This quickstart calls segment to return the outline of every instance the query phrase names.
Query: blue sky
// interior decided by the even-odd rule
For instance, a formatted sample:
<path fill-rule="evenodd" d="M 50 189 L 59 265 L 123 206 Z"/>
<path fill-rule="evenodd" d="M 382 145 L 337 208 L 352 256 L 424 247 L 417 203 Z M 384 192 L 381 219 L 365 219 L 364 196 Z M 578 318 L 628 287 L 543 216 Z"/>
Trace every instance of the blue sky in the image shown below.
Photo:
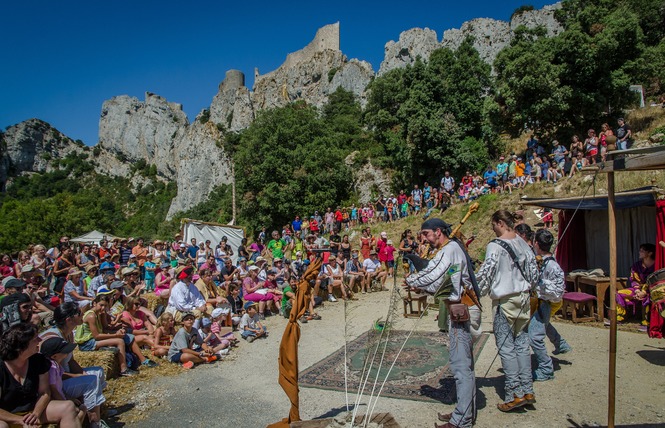
<path fill-rule="evenodd" d="M 369 61 L 376 72 L 383 58 L 385 42 L 398 39 L 402 31 L 416 27 L 428 27 L 436 31 L 439 41 L 445 29 L 458 28 L 465 21 L 479 17 L 507 20 L 517 7 L 527 3 L 539 8 L 555 1 L 501 1 L 473 0 L 465 2 L 435 1 L 382 1 L 378 2 L 346 1 L 316 3 L 264 1 L 200 1 L 144 0 L 104 2 L 98 1 L 54 1 L 6 0 L 1 4 L 0 49 L 4 58 L 0 67 L 0 124 L 2 128 L 32 118 L 45 120 L 73 139 L 81 139 L 88 145 L 97 144 L 99 115 L 104 101 L 118 95 L 130 95 L 143 100 L 146 91 L 161 95 L 169 101 L 182 103 L 191 121 L 202 108 L 209 106 L 226 71 L 233 68 L 245 72 L 247 87 L 252 87 L 254 66 L 263 74 L 277 68 L 288 54 L 305 46 L 321 26 L 339 21 L 341 50 L 348 57 Z"/>

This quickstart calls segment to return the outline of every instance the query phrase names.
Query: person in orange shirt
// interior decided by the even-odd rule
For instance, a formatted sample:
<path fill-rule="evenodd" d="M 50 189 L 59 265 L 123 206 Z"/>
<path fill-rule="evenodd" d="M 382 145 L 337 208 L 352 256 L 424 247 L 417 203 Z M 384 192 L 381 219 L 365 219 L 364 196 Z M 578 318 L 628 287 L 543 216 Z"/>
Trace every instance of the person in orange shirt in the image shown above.
<path fill-rule="evenodd" d="M 137 238 L 137 244 L 132 250 L 132 254 L 136 256 L 136 262 L 140 269 L 140 273 L 141 279 L 145 278 L 145 270 L 144 265 L 147 259 L 148 252 L 148 248 L 144 246 L 144 242 L 143 238 Z"/>
<path fill-rule="evenodd" d="M 525 185 L 525 178 L 524 173 L 525 165 L 523 162 L 521 156 L 519 159 L 518 157 L 515 167 L 515 172 L 518 185 L 519 188 L 523 188 Z"/>

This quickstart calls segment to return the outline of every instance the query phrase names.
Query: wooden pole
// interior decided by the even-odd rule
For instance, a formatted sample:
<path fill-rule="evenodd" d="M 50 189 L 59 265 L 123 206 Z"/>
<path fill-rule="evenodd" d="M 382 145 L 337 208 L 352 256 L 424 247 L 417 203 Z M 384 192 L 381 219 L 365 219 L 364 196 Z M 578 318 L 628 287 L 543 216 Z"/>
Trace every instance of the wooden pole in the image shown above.
<path fill-rule="evenodd" d="M 609 365 L 608 417 L 608 428 L 614 428 L 615 424 L 615 399 L 616 377 L 616 356 L 617 334 L 616 299 L 617 259 L 616 236 L 615 185 L 614 176 L 614 172 L 608 172 L 608 212 L 609 234 L 609 250 L 610 258 L 609 262 L 610 276 L 610 305 L 608 314 L 610 321 Z"/>

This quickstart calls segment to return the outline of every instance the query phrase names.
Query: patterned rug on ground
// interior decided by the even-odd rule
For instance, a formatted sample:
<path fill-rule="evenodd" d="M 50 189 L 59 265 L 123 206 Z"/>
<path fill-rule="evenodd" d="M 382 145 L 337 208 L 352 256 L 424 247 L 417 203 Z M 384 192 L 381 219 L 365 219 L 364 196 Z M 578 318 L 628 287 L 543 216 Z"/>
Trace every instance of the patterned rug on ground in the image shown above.
<path fill-rule="evenodd" d="M 424 401 L 450 402 L 455 397 L 455 382 L 449 367 L 448 341 L 448 333 L 415 331 L 404 344 L 410 331 L 394 330 L 389 335 L 386 331 L 379 344 L 380 332 L 372 331 L 367 332 L 347 344 L 347 373 L 349 394 L 356 394 L 361 383 L 362 373 L 372 367 L 365 387 L 364 396 L 369 395 L 377 378 L 377 367 L 381 365 L 375 392 L 378 392 L 398 353 L 399 357 L 395 363 L 381 392 L 381 396 Z M 341 391 L 345 390 L 344 346 L 299 374 L 299 386 Z M 475 344 L 473 349 L 474 359 L 477 359 L 489 335 L 484 333 Z M 383 364 L 379 363 L 383 355 Z M 399 352 L 403 343 L 404 348 Z"/>

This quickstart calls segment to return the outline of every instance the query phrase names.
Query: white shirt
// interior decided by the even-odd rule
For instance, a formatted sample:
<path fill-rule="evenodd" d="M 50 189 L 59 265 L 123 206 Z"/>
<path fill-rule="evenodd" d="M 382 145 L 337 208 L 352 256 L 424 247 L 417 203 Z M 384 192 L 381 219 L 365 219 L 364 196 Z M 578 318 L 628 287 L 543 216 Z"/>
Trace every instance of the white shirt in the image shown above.
<path fill-rule="evenodd" d="M 372 273 L 378 270 L 381 266 L 381 263 L 378 259 L 374 260 L 370 259 L 372 258 L 368 258 L 363 261 L 363 267 L 367 272 Z"/>
<path fill-rule="evenodd" d="M 508 252 L 497 243 L 490 242 L 487 247 L 485 259 L 477 275 L 481 296 L 488 294 L 494 300 L 528 291 L 531 289 L 532 285 L 537 283 L 539 279 L 539 273 L 534 253 L 528 245 L 520 236 L 512 239 L 503 239 L 513 250 L 518 258 L 518 262 L 527 278 L 524 277 Z"/>
<path fill-rule="evenodd" d="M 451 241 L 442 247 L 424 269 L 417 274 L 406 277 L 406 282 L 409 286 L 423 289 L 431 294 L 435 294 L 442 284 L 446 276 L 450 276 L 453 286 L 449 299 L 452 301 L 460 301 L 463 289 L 471 288 L 471 280 L 469 275 L 466 255 L 457 242 Z"/>
<path fill-rule="evenodd" d="M 565 278 L 564 273 L 559 264 L 551 257 L 546 257 L 539 281 L 536 290 L 538 298 L 555 303 L 560 302 L 563 296 L 565 289 Z"/>
<path fill-rule="evenodd" d="M 191 311 L 192 310 L 202 306 L 206 303 L 202 295 L 193 283 L 188 284 L 180 280 L 172 289 L 168 302 L 168 307 L 172 307 L 181 312 Z"/>

